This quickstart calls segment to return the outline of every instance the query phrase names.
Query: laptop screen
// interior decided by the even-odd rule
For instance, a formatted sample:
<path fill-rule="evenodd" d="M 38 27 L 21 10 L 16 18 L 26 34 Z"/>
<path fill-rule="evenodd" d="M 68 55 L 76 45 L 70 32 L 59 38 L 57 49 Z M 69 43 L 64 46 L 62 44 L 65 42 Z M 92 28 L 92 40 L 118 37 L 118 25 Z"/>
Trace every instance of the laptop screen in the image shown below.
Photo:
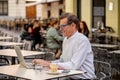
<path fill-rule="evenodd" d="M 21 65 L 27 68 L 27 66 L 24 58 L 21 51 L 19 46 L 14 46 L 14 48 L 16 52 L 16 53 Z"/>

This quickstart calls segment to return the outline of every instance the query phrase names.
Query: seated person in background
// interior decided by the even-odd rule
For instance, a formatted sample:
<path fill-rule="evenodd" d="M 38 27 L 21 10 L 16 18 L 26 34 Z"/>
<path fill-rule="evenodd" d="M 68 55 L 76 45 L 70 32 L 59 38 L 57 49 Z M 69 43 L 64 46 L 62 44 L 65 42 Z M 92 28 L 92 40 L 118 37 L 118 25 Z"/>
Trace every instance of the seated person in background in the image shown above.
<path fill-rule="evenodd" d="M 78 29 L 79 32 L 84 34 L 84 35 L 88 37 L 89 35 L 89 31 L 87 25 L 85 21 L 80 21 L 80 25 Z"/>
<path fill-rule="evenodd" d="M 51 49 L 53 51 L 54 51 L 56 59 L 57 58 L 59 58 L 61 53 L 61 48 L 62 42 L 64 38 L 65 37 L 60 36 L 58 31 L 59 27 L 58 24 L 58 20 L 53 20 L 55 19 L 51 20 L 50 25 L 52 26 L 48 29 L 46 37 L 47 41 L 47 47 Z"/>
<path fill-rule="evenodd" d="M 97 31 L 97 32 L 101 33 L 105 33 L 106 32 L 104 28 L 103 30 L 100 26 Z"/>
<path fill-rule="evenodd" d="M 27 19 L 29 20 L 26 20 L 24 26 L 24 30 L 28 32 L 29 30 L 29 28 L 33 27 L 33 22 L 32 24 L 31 20 Z"/>
<path fill-rule="evenodd" d="M 101 20 L 97 22 L 97 28 L 98 26 L 97 32 L 104 33 L 106 32 L 105 27 L 103 23 L 103 20 L 102 22 Z"/>
<path fill-rule="evenodd" d="M 23 39 L 24 41 L 24 39 L 29 41 L 33 39 L 32 38 L 30 35 L 29 28 L 31 28 L 33 26 L 32 23 L 31 23 L 27 20 L 26 20 L 24 25 L 24 29 L 20 36 L 22 41 Z"/>
<path fill-rule="evenodd" d="M 31 50 L 36 50 L 36 45 L 39 44 L 39 46 L 42 42 L 42 38 L 40 34 L 40 29 L 41 31 L 42 24 L 40 24 L 38 20 L 34 20 L 33 25 L 33 27 L 28 29 L 30 30 L 29 31 L 31 35 L 33 41 L 31 46 Z"/>
<path fill-rule="evenodd" d="M 105 28 L 103 28 L 99 27 L 94 33 L 94 36 L 96 36 L 96 40 L 98 43 L 105 44 L 106 42 L 106 34 L 105 36 L 106 33 Z"/>
<path fill-rule="evenodd" d="M 65 37 L 63 41 L 62 50 L 62 54 L 59 60 L 52 61 L 48 61 L 40 59 L 35 59 L 32 61 L 34 65 L 37 64 L 44 66 L 49 67 L 51 63 L 56 63 L 59 67 L 59 69 L 68 69 L 72 70 L 73 69 L 87 72 L 88 73 L 77 75 L 71 76 L 70 75 L 69 80 L 90 80 L 96 77 L 94 71 L 93 54 L 92 50 L 91 45 L 87 37 L 86 37 L 82 34 L 78 32 L 79 22 L 78 18 L 74 15 L 70 13 L 63 13 L 60 17 L 60 27 L 62 32 Z"/>

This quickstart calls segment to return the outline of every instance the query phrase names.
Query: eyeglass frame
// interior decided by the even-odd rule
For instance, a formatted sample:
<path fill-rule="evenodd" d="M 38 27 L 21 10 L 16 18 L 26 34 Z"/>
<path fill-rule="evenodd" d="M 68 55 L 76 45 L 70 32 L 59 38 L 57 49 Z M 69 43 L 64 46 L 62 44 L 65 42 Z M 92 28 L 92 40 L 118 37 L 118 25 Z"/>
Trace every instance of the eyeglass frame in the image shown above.
<path fill-rule="evenodd" d="M 60 28 L 64 28 L 69 25 L 71 24 L 65 24 L 63 25 L 59 25 Z"/>

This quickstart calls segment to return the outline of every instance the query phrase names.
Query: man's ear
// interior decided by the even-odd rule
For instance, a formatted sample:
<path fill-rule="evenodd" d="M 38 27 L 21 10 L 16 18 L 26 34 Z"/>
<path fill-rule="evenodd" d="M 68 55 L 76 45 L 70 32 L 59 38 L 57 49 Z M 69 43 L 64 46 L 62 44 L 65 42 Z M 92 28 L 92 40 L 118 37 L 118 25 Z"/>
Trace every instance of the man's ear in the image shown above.
<path fill-rule="evenodd" d="M 74 23 L 72 23 L 71 26 L 74 27 L 77 25 Z"/>

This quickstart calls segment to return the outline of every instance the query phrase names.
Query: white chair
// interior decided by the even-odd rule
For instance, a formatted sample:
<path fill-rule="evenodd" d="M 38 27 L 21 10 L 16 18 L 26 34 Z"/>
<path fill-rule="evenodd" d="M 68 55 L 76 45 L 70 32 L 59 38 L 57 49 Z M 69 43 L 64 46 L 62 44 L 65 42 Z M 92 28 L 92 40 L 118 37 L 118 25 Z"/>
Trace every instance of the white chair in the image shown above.
<path fill-rule="evenodd" d="M 24 43 L 23 48 L 25 50 L 31 50 L 31 47 L 32 41 L 30 41 L 24 40 L 23 43 Z"/>

